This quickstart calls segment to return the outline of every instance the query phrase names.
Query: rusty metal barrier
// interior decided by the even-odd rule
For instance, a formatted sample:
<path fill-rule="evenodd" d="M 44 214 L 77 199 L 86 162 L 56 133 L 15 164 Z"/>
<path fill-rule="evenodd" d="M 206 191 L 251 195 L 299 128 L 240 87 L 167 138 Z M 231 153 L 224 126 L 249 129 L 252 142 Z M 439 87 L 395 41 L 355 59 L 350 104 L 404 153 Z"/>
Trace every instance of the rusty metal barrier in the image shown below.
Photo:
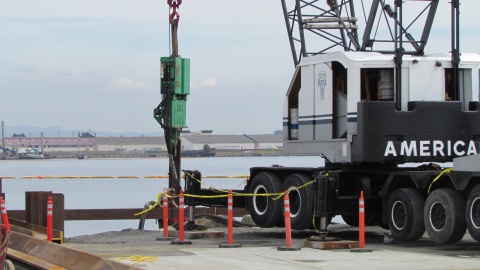
<path fill-rule="evenodd" d="M 144 209 L 138 208 L 104 209 L 64 209 L 64 195 L 53 193 L 50 191 L 33 192 L 26 192 L 26 210 L 8 210 L 9 220 L 15 227 L 15 231 L 27 234 L 42 239 L 46 239 L 47 215 L 47 206 L 46 202 L 49 196 L 52 196 L 54 206 L 53 209 L 53 233 L 52 240 L 57 243 L 63 243 L 64 237 L 64 226 L 65 221 L 81 220 L 85 221 L 102 220 L 124 220 L 135 219 L 139 221 L 140 217 L 135 215 Z M 195 207 L 195 215 L 227 215 L 229 211 L 224 207 Z M 163 208 L 154 208 L 142 219 L 154 219 L 159 221 L 158 225 L 163 223 Z M 236 207 L 235 212 L 237 216 L 242 216 L 249 213 L 242 207 Z M 178 218 L 178 212 L 168 212 L 169 219 Z"/>
<path fill-rule="evenodd" d="M 39 269 L 69 269 L 73 270 L 77 269 L 104 270 L 134 270 L 139 268 L 104 258 L 85 252 L 73 249 L 43 240 L 41 240 L 18 233 L 10 231 L 9 234 L 10 241 L 9 246 L 9 256 L 12 256 L 16 259 L 30 263 L 35 262 L 39 265 Z"/>

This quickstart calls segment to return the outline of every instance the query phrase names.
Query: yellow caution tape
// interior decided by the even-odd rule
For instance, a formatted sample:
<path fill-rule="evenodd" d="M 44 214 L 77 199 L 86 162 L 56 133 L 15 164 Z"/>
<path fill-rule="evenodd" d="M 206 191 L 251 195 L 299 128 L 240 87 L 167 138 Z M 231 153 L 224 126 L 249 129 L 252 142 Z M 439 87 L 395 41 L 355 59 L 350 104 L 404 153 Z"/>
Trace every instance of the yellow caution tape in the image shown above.
<path fill-rule="evenodd" d="M 453 168 L 448 168 L 444 170 L 443 170 L 437 177 L 433 179 L 432 183 L 430 184 L 428 188 L 428 192 L 427 192 L 429 195 L 430 191 L 430 190 L 433 184 L 445 173 L 450 173 L 452 169 Z"/>
<path fill-rule="evenodd" d="M 207 185 L 198 179 L 196 178 L 192 175 L 188 173 L 184 173 L 186 174 L 196 181 L 200 183 L 201 185 L 206 186 L 207 186 Z M 217 188 L 213 186 L 209 186 L 209 189 L 218 191 L 228 193 L 228 191 L 220 189 L 217 189 Z"/>
<path fill-rule="evenodd" d="M 21 177 L 21 179 L 50 179 L 55 177 L 52 176 L 25 176 Z"/>
<path fill-rule="evenodd" d="M 159 203 L 160 199 L 162 195 L 162 194 L 166 196 L 170 196 L 165 192 L 157 194 L 157 199 L 154 204 L 147 209 L 133 215 L 136 216 L 141 215 L 150 211 L 156 207 Z"/>
<path fill-rule="evenodd" d="M 188 194 L 184 194 L 182 195 L 186 197 L 199 198 L 206 198 L 204 199 L 211 198 L 221 198 L 230 196 L 228 194 L 214 195 L 200 195 Z M 233 194 L 232 195 L 233 197 Z"/>
<path fill-rule="evenodd" d="M 313 181 L 308 182 L 301 186 L 297 187 L 291 189 L 290 191 L 293 191 L 301 189 L 313 183 L 315 180 L 311 180 Z"/>
<path fill-rule="evenodd" d="M 19 178 L 24 179 L 51 179 L 55 178 L 60 179 L 92 178 L 100 179 L 113 178 L 141 178 L 152 179 L 169 178 L 169 176 L 167 175 L 151 175 L 142 177 L 140 176 L 127 175 L 127 176 L 86 176 L 65 175 L 55 176 L 47 175 L 49 176 L 36 176 L 30 175 L 32 176 L 23 176 Z M 219 179 L 232 178 L 247 178 L 248 181 L 249 176 L 247 175 L 224 176 L 218 175 L 213 175 L 211 176 L 203 176 L 203 178 L 215 178 Z M 14 176 L 0 176 L 0 178 L 5 179 L 16 179 L 16 177 Z M 205 184 L 198 180 L 194 178 L 196 180 L 205 185 Z M 184 175 L 181 176 L 184 177 Z"/>
<path fill-rule="evenodd" d="M 251 197 L 255 196 L 262 197 L 277 196 L 272 200 L 277 200 L 284 196 L 288 192 L 295 190 L 300 190 L 298 189 L 304 188 L 314 182 L 313 180 L 303 185 L 284 192 L 278 193 L 264 193 L 260 194 L 242 193 L 238 193 L 232 192 L 232 196 L 236 196 Z M 211 195 L 199 195 L 183 193 L 183 197 L 188 197 L 206 199 L 220 198 L 224 198 L 229 196 L 229 191 L 223 190 L 219 190 L 215 190 L 221 192 L 225 194 Z M 157 194 L 157 199 L 154 205 L 153 205 L 148 209 L 142 211 L 133 215 L 136 216 L 149 212 L 159 204 L 160 199 L 163 195 L 170 198 L 176 198 L 180 195 L 172 196 L 165 192 Z M 195 179 L 198 181 L 200 180 Z"/>
<path fill-rule="evenodd" d="M 239 186 L 245 185 L 248 180 L 248 178 L 242 182 L 238 185 L 235 187 L 241 187 Z"/>
<path fill-rule="evenodd" d="M 236 176 L 232 176 L 232 178 L 249 178 L 249 175 L 234 175 Z"/>

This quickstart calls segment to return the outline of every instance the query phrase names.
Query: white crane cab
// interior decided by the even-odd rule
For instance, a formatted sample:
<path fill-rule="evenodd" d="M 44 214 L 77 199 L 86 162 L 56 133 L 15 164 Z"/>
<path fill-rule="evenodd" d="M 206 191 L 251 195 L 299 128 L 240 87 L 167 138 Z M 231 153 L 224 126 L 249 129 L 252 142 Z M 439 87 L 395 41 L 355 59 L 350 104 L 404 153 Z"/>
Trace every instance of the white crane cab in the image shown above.
<path fill-rule="evenodd" d="M 284 149 L 285 153 L 304 154 L 321 154 L 331 163 L 394 162 L 452 161 L 454 157 L 478 153 L 479 149 L 478 143 L 480 132 L 479 117 L 469 117 L 473 114 L 479 115 L 479 78 L 480 54 L 463 54 L 460 64 L 460 87 L 456 94 L 451 82 L 452 67 L 450 54 L 439 54 L 423 56 L 405 56 L 402 63 L 401 110 L 395 109 L 395 67 L 394 56 L 372 52 L 336 52 L 303 58 L 296 70 L 285 99 L 283 124 L 284 132 Z M 469 121 L 458 121 L 466 116 Z"/>

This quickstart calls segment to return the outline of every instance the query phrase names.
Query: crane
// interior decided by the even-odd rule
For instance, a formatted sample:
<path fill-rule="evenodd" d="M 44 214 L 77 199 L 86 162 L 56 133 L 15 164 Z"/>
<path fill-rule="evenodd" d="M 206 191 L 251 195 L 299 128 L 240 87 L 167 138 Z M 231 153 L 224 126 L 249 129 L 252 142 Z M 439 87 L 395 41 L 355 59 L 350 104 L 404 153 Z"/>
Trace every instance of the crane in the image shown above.
<path fill-rule="evenodd" d="M 171 28 L 171 45 L 172 50 L 171 55 L 160 59 L 161 66 L 160 70 L 161 78 L 160 92 L 162 97 L 160 104 L 154 110 L 154 117 L 164 130 L 165 142 L 169 158 L 169 188 L 175 188 L 177 195 L 181 188 L 179 177 L 180 173 L 181 147 L 180 135 L 182 128 L 186 128 L 186 106 L 187 96 L 190 92 L 190 59 L 179 57 L 177 32 L 180 16 L 177 10 L 182 3 L 182 0 L 168 0 L 167 2 L 172 11 L 169 17 L 169 21 Z"/>
<path fill-rule="evenodd" d="M 478 168 L 480 148 L 480 114 L 479 85 L 480 55 L 472 53 L 459 54 L 459 0 L 451 1 L 451 53 L 426 54 L 425 50 L 440 0 L 413 1 L 373 0 L 368 8 L 363 0 L 293 0 L 281 0 L 295 70 L 283 104 L 283 153 L 299 155 L 321 155 L 326 165 L 318 167 L 294 167 L 288 166 L 252 167 L 243 192 L 248 194 L 243 201 L 237 201 L 237 206 L 243 205 L 259 227 L 282 226 L 282 203 L 270 195 L 289 190 L 292 229 L 319 229 L 320 236 L 325 236 L 330 219 L 339 214 L 347 224 L 354 226 L 359 224 L 358 201 L 360 193 L 365 195 L 365 213 L 368 226 L 378 225 L 391 231 L 396 242 L 412 242 L 420 239 L 426 231 L 433 242 L 440 243 L 453 243 L 461 240 L 467 229 L 475 240 L 480 241 L 479 205 L 480 197 L 480 172 Z M 199 205 L 221 205 L 222 201 L 196 201 Z M 442 168 L 438 163 L 453 162 L 453 168 Z M 200 194 L 208 195 L 210 191 L 201 189 Z"/>

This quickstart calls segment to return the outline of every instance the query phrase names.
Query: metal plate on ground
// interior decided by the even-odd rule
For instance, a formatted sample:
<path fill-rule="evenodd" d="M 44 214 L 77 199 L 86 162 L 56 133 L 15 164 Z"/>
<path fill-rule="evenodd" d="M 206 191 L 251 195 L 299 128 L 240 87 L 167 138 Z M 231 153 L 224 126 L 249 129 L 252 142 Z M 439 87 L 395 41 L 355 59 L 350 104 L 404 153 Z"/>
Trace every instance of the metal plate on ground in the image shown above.
<path fill-rule="evenodd" d="M 320 241 L 309 241 L 307 238 L 304 243 L 304 246 L 310 248 L 321 249 L 325 250 L 330 249 L 346 249 L 359 248 L 359 242 L 357 241 L 339 240 L 341 241 L 324 241 L 326 242 Z"/>

